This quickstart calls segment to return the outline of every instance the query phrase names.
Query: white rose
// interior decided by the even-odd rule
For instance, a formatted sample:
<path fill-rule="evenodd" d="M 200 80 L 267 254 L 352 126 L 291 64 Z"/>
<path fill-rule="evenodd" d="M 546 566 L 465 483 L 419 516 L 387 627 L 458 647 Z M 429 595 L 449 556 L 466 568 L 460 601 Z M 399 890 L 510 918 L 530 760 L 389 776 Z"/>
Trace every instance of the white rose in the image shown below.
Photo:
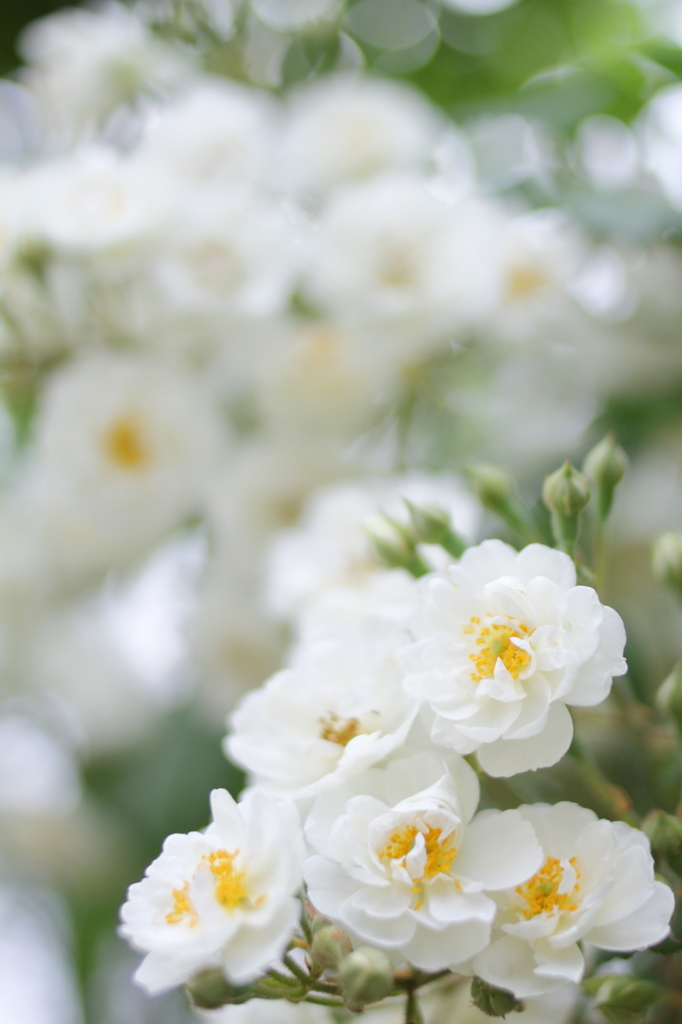
<path fill-rule="evenodd" d="M 232 760 L 249 770 L 254 784 L 299 799 L 314 795 L 322 789 L 347 779 L 391 754 L 403 744 L 417 713 L 417 703 L 403 693 L 395 654 L 407 636 L 403 630 L 386 622 L 371 622 L 364 628 L 339 630 L 337 636 L 321 639 L 301 650 L 292 667 L 276 674 L 261 689 L 247 695 L 231 718 L 232 733 L 226 740 L 226 751 Z"/>
<path fill-rule="evenodd" d="M 424 180 L 395 173 L 381 175 L 338 192 L 321 218 L 316 234 L 310 239 L 304 286 L 311 298 L 345 322 L 369 324 L 386 336 L 408 363 L 485 315 L 498 294 L 498 270 L 489 253 L 495 249 L 499 232 L 497 215 L 481 200 L 465 200 L 452 204 L 437 199 Z"/>
<path fill-rule="evenodd" d="M 304 874 L 311 902 L 321 912 L 348 929 L 362 941 L 395 953 L 421 969 L 438 970 L 466 960 L 487 945 L 497 906 L 485 892 L 504 889 L 524 881 L 541 865 L 541 852 L 531 828 L 516 811 L 485 811 L 473 818 L 480 794 L 475 774 L 461 758 L 451 754 L 447 762 L 433 754 L 423 753 L 393 761 L 384 769 L 373 769 L 354 779 L 350 786 L 332 788 L 318 797 L 306 823 L 306 838 L 318 853 L 305 861 Z"/>
<path fill-rule="evenodd" d="M 428 704 L 433 712 L 432 739 L 464 754 L 477 751 L 480 764 L 490 775 L 505 776 L 555 764 L 569 748 L 574 728 L 566 705 L 591 706 L 602 702 L 609 693 L 612 677 L 627 671 L 622 654 L 626 637 L 621 619 L 613 609 L 603 606 L 593 588 L 576 585 L 575 565 L 567 555 L 539 544 L 532 544 L 519 553 L 500 541 L 490 540 L 468 550 L 446 575 L 430 575 L 421 580 L 422 606 L 415 625 L 417 641 L 402 653 L 406 692 Z"/>
<path fill-rule="evenodd" d="M 122 925 L 119 933 L 138 950 L 147 954 L 134 978 L 151 993 L 159 993 L 186 982 L 199 970 L 210 967 L 221 968 L 227 980 L 235 984 L 248 984 L 281 955 L 300 913 L 300 903 L 295 895 L 301 884 L 302 835 L 295 806 L 276 800 L 261 792 L 250 793 L 238 805 L 225 790 L 215 790 L 211 797 L 213 820 L 205 832 L 168 836 L 161 855 L 148 868 L 144 880 L 131 886 L 121 911 Z"/>
<path fill-rule="evenodd" d="M 289 115 L 282 148 L 282 177 L 289 186 L 299 191 L 326 189 L 348 181 L 368 177 L 393 168 L 420 166 L 431 156 L 435 141 L 443 126 L 439 116 L 417 91 L 402 83 L 363 76 L 339 75 L 316 81 L 297 90 L 290 98 Z"/>
<path fill-rule="evenodd" d="M 657 944 L 665 938 L 676 901 L 669 886 L 654 880 L 654 865 L 648 841 L 641 832 L 622 823 L 599 820 L 593 812 L 566 801 L 553 806 L 539 805 L 519 807 L 521 816 L 532 825 L 543 849 L 544 862 L 539 872 L 528 881 L 496 896 L 500 908 L 495 941 L 474 959 L 473 971 L 490 983 L 511 990 L 519 997 L 536 995 L 581 979 L 585 965 L 578 942 L 583 939 L 602 949 L 625 952 Z"/>

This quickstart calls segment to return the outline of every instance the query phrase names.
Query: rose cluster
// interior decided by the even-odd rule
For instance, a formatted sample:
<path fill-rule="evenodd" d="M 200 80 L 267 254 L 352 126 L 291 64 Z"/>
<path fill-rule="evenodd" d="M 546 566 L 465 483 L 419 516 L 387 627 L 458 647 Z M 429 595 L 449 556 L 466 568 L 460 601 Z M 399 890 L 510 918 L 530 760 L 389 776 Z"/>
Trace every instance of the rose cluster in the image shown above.
<path fill-rule="evenodd" d="M 234 987 L 255 981 L 284 955 L 292 936 L 292 895 L 304 884 L 309 907 L 340 930 L 354 948 L 379 950 L 394 970 L 450 971 L 531 1001 L 582 980 L 585 968 L 583 944 L 620 953 L 658 944 L 667 936 L 675 899 L 669 886 L 655 879 L 649 841 L 641 831 L 621 821 L 607 821 L 575 803 L 533 804 L 505 810 L 481 806 L 480 776 L 506 777 L 558 763 L 570 746 L 574 730 L 569 708 L 598 705 L 608 696 L 613 678 L 625 673 L 623 621 L 590 587 L 577 584 L 575 566 L 568 554 L 535 542 L 518 551 L 497 539 L 470 546 L 456 560 L 434 545 L 423 545 L 421 557 L 433 563 L 418 579 L 401 569 L 383 569 L 361 557 L 368 519 L 357 494 L 338 487 L 320 497 L 306 524 L 279 537 L 271 561 L 271 590 L 282 606 L 284 589 L 279 575 L 294 551 L 302 584 L 290 592 L 296 636 L 286 667 L 245 698 L 232 716 L 225 751 L 248 771 L 249 787 L 238 805 L 223 791 L 214 792 L 214 823 L 202 834 L 170 837 L 144 881 L 131 887 L 121 933 L 146 955 L 136 977 L 152 992 L 164 990 L 213 967 Z M 344 522 L 347 545 L 337 547 L 325 581 L 317 551 L 331 507 Z M 466 520 L 467 502 L 451 482 L 450 516 Z"/>

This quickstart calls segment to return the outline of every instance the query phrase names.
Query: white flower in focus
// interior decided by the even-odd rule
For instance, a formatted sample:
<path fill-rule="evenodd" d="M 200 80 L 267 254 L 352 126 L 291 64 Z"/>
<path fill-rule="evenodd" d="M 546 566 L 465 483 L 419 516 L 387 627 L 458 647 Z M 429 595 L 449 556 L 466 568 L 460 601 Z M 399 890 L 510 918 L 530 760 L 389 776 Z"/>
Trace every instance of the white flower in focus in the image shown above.
<path fill-rule="evenodd" d="M 643 833 L 621 822 L 599 821 L 593 812 L 566 801 L 552 806 L 542 804 L 518 808 L 521 816 L 533 826 L 543 850 L 543 866 L 530 880 L 495 897 L 500 907 L 495 941 L 475 958 L 472 969 L 489 983 L 512 990 L 518 997 L 533 996 L 582 979 L 584 963 L 578 941 L 585 940 L 602 949 L 625 953 L 654 945 L 665 939 L 676 900 L 669 886 L 654 880 L 654 864 L 649 845 Z"/>
<path fill-rule="evenodd" d="M 68 138 L 106 118 L 118 105 L 132 100 L 145 89 L 169 89 L 188 78 L 194 63 L 188 52 L 168 45 L 149 32 L 139 16 L 126 5 L 108 0 L 93 8 L 70 8 L 32 23 L 22 36 L 20 50 L 30 66 L 22 70 L 22 79 L 44 108 L 49 128 Z"/>
<path fill-rule="evenodd" d="M 459 757 L 451 755 L 446 761 L 435 755 L 424 753 L 390 762 L 386 769 L 374 769 L 353 780 L 349 786 L 333 788 L 318 797 L 306 823 L 306 838 L 318 854 L 305 861 L 304 872 L 309 898 L 318 911 L 350 930 L 361 941 L 398 954 L 420 969 L 437 970 L 468 960 L 487 944 L 497 906 L 487 894 L 526 881 L 541 864 L 541 852 L 530 825 L 515 811 L 485 811 L 473 818 L 480 792 L 474 771 Z"/>
<path fill-rule="evenodd" d="M 274 539 L 270 554 L 268 579 L 266 589 L 268 606 L 279 616 L 288 617 L 298 613 L 315 598 L 334 587 L 360 586 L 378 568 L 367 530 L 382 531 L 383 513 L 406 524 L 410 522 L 404 498 L 418 505 L 434 505 L 446 510 L 451 516 L 454 529 L 467 538 L 471 538 L 477 526 L 478 508 L 456 477 L 415 473 L 405 476 L 389 477 L 334 484 L 319 490 L 310 498 L 298 526 L 282 532 Z"/>
<path fill-rule="evenodd" d="M 118 564 L 145 552 L 146 548 L 200 509 L 221 446 L 219 425 L 203 391 L 186 375 L 177 374 L 160 364 L 130 356 L 109 354 L 86 357 L 53 375 L 44 397 L 36 428 L 36 458 L 26 488 L 40 518 L 56 564 L 74 568 Z"/>
<path fill-rule="evenodd" d="M 482 767 L 491 775 L 504 776 L 555 764 L 569 748 L 574 728 L 566 704 L 591 707 L 605 700 L 613 677 L 627 671 L 622 654 L 626 637 L 621 619 L 613 609 L 602 606 L 594 589 L 576 585 L 575 565 L 567 555 L 539 544 L 531 544 L 519 553 L 500 541 L 490 540 L 468 550 L 446 575 L 430 575 L 421 580 L 422 606 L 415 625 L 416 642 L 402 653 L 406 692 L 430 705 L 433 713 L 432 739 L 465 754 L 476 750 Z"/>
<path fill-rule="evenodd" d="M 139 952 L 147 953 L 134 978 L 150 993 L 159 993 L 188 981 L 199 969 L 220 967 L 227 980 L 235 984 L 249 983 L 281 955 L 300 913 L 300 903 L 295 895 L 301 884 L 302 838 L 297 811 L 292 804 L 276 800 L 261 792 L 250 793 L 238 805 L 225 790 L 214 790 L 211 796 L 213 821 L 205 831 L 168 836 L 161 855 L 148 868 L 144 880 L 131 886 L 121 913 L 121 933 Z"/>
<path fill-rule="evenodd" d="M 390 755 L 404 743 L 417 712 L 418 704 L 403 693 L 395 654 L 407 638 L 404 630 L 385 622 L 370 622 L 363 628 L 339 629 L 337 635 L 321 639 L 300 650 L 291 667 L 276 674 L 261 688 L 247 695 L 230 719 L 231 733 L 224 742 L 228 757 L 249 771 L 252 784 L 299 800 L 349 778 Z"/>
<path fill-rule="evenodd" d="M 386 79 L 346 75 L 329 77 L 300 88 L 291 98 L 281 157 L 283 162 L 282 177 L 289 187 L 301 192 L 323 190 L 357 179 L 366 178 L 387 170 L 422 166 L 430 158 L 436 140 L 443 127 L 441 118 L 420 93 L 404 84 Z"/>
<path fill-rule="evenodd" d="M 337 193 L 323 215 L 315 236 L 311 238 L 304 287 L 311 298 L 343 321 L 364 324 L 392 333 L 386 338 L 406 362 L 423 355 L 426 348 L 466 328 L 486 314 L 497 295 L 496 267 L 490 257 L 499 236 L 497 218 L 483 201 L 470 199 L 451 204 L 436 198 L 424 181 L 399 174 L 385 174 Z"/>
<path fill-rule="evenodd" d="M 158 109 L 151 115 L 140 146 L 140 152 L 158 166 L 169 169 L 193 186 L 220 185 L 233 182 L 252 183 L 260 178 L 265 171 L 270 145 L 272 111 L 263 94 L 221 78 L 206 77 L 180 98 Z"/>

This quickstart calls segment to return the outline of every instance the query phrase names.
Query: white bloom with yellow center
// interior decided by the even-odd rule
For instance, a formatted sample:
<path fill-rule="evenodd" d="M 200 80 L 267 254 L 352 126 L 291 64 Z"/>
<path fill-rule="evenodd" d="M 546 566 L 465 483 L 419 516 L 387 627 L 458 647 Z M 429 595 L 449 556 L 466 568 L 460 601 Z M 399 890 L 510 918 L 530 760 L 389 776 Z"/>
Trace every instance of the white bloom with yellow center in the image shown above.
<path fill-rule="evenodd" d="M 528 881 L 495 896 L 500 909 L 495 941 L 475 958 L 472 969 L 489 983 L 512 990 L 519 997 L 538 995 L 582 978 L 585 963 L 578 943 L 583 939 L 602 949 L 620 952 L 633 951 L 657 944 L 667 936 L 675 902 L 671 888 L 654 880 L 654 865 L 648 841 L 643 833 L 621 822 L 600 821 L 593 812 L 566 801 L 553 806 L 540 804 L 518 808 L 521 816 L 532 825 L 544 852 L 541 869 Z"/>
<path fill-rule="evenodd" d="M 541 865 L 541 852 L 530 825 L 515 811 L 485 811 L 473 818 L 480 794 L 474 771 L 457 754 L 445 759 L 426 752 L 391 761 L 385 769 L 372 769 L 355 778 L 348 786 L 332 788 L 318 797 L 306 823 L 306 839 L 318 853 L 307 860 L 303 869 L 310 899 L 316 908 L 363 941 L 388 951 L 424 970 L 439 970 L 470 958 L 488 943 L 496 905 L 486 893 L 525 882 Z"/>
<path fill-rule="evenodd" d="M 225 742 L 229 757 L 250 772 L 250 778 L 257 786 L 299 799 L 312 796 L 322 789 L 344 781 L 390 755 L 404 743 L 417 712 L 418 704 L 403 692 L 396 654 L 407 638 L 404 630 L 387 622 L 373 621 L 364 627 L 341 629 L 335 634 L 302 647 L 291 668 L 277 673 L 260 689 L 247 695 L 231 718 L 232 733 Z"/>
<path fill-rule="evenodd" d="M 36 427 L 36 455 L 33 477 L 26 486 L 47 543 L 57 564 L 67 567 L 101 567 L 135 557 L 201 508 L 207 483 L 221 448 L 221 428 L 203 390 L 188 377 L 145 358 L 103 353 L 76 361 L 54 375 L 46 392 Z"/>
<path fill-rule="evenodd" d="M 213 821 L 205 831 L 168 836 L 161 855 L 148 867 L 145 879 L 131 886 L 121 913 L 121 934 L 138 950 L 147 954 L 134 978 L 151 993 L 158 993 L 187 982 L 199 969 L 219 967 L 228 981 L 238 985 L 250 982 L 282 954 L 301 909 L 295 894 L 301 885 L 302 837 L 297 813 L 293 805 L 254 791 L 237 804 L 225 790 L 214 790 L 211 796 Z"/>
<path fill-rule="evenodd" d="M 468 550 L 446 575 L 429 575 L 422 580 L 422 605 L 415 624 L 416 642 L 401 654 L 407 692 L 428 704 L 433 714 L 432 739 L 465 754 L 477 751 L 481 765 L 490 775 L 507 776 L 556 763 L 569 747 L 574 729 L 566 705 L 595 706 L 607 697 L 613 677 L 627 671 L 622 655 L 626 636 L 621 619 L 614 610 L 601 604 L 594 589 L 576 585 L 575 567 L 568 555 L 535 543 L 518 552 L 500 541 L 490 540 Z"/>

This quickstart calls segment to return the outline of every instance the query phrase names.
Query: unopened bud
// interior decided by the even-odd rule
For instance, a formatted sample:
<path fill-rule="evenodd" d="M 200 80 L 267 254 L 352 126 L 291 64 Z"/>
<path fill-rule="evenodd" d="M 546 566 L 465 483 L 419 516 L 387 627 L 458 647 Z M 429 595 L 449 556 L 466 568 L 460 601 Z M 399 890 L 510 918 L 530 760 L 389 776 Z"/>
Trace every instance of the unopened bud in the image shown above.
<path fill-rule="evenodd" d="M 439 545 L 455 557 L 459 558 L 466 548 L 466 542 L 452 529 L 451 516 L 447 510 L 435 505 L 418 506 L 404 498 L 409 513 L 414 535 L 420 543 Z"/>
<path fill-rule="evenodd" d="M 589 483 L 585 476 L 573 467 L 568 459 L 561 468 L 545 478 L 542 492 L 543 500 L 547 506 L 551 510 L 564 517 L 576 517 L 588 504 L 590 493 Z"/>
<path fill-rule="evenodd" d="M 367 1004 L 376 1002 L 384 998 L 393 988 L 393 972 L 388 958 L 381 951 L 368 947 L 362 947 L 348 955 L 340 965 L 339 980 L 342 992 L 349 1009 L 358 1012 Z"/>
<path fill-rule="evenodd" d="M 657 692 L 655 700 L 658 707 L 663 713 L 668 715 L 674 720 L 676 725 L 682 730 L 682 662 L 678 662 L 674 667 L 671 672 L 661 684 Z"/>
<path fill-rule="evenodd" d="M 678 589 L 682 590 L 682 534 L 671 531 L 659 536 L 654 544 L 652 555 L 652 568 L 654 575 L 657 579 Z"/>
<path fill-rule="evenodd" d="M 503 1017 L 512 1012 L 519 1012 L 523 1010 L 523 1004 L 509 991 L 492 986 L 476 976 L 471 983 L 471 997 L 475 1006 L 488 1016 L 495 1017 Z"/>
<path fill-rule="evenodd" d="M 342 960 L 352 952 L 352 944 L 348 935 L 340 928 L 331 924 L 327 924 L 314 932 L 310 950 L 312 962 L 326 970 L 337 970 Z"/>
<path fill-rule="evenodd" d="M 628 461 L 626 453 L 617 443 L 614 432 L 610 432 L 589 452 L 584 461 L 583 468 L 584 473 L 596 488 L 598 499 L 599 514 L 602 520 L 606 519 L 610 511 L 616 487 L 623 477 L 627 469 Z"/>
<path fill-rule="evenodd" d="M 193 1004 L 197 1007 L 203 1009 L 215 1009 L 228 1004 L 239 1001 L 246 991 L 246 988 L 236 988 L 227 981 L 221 971 L 217 969 L 207 969 L 194 976 L 186 986 L 187 991 Z"/>
<path fill-rule="evenodd" d="M 664 990 L 657 984 L 644 980 L 621 975 L 589 978 L 581 984 L 583 989 L 596 997 L 596 1006 L 608 1020 L 624 1024 L 641 1020 L 643 1013 L 663 996 Z"/>
<path fill-rule="evenodd" d="M 388 568 L 403 568 L 416 577 L 423 575 L 429 571 L 429 567 L 420 557 L 416 549 L 416 539 L 412 535 L 408 527 L 387 517 L 372 523 L 368 530 L 369 537 L 378 560 Z"/>
<path fill-rule="evenodd" d="M 567 460 L 560 469 L 545 478 L 542 493 L 543 501 L 552 513 L 552 527 L 556 543 L 571 555 L 578 534 L 579 526 L 579 514 L 588 504 L 590 493 L 589 483 L 585 477 Z"/>
<path fill-rule="evenodd" d="M 653 810 L 644 820 L 642 824 L 642 830 L 649 839 L 653 851 L 658 855 L 665 857 L 669 865 L 678 875 L 682 875 L 682 820 L 659 810 Z"/>
<path fill-rule="evenodd" d="M 484 463 L 471 463 L 464 466 L 464 470 L 473 491 L 483 507 L 498 513 L 513 497 L 513 480 L 507 472 L 496 466 Z"/>

